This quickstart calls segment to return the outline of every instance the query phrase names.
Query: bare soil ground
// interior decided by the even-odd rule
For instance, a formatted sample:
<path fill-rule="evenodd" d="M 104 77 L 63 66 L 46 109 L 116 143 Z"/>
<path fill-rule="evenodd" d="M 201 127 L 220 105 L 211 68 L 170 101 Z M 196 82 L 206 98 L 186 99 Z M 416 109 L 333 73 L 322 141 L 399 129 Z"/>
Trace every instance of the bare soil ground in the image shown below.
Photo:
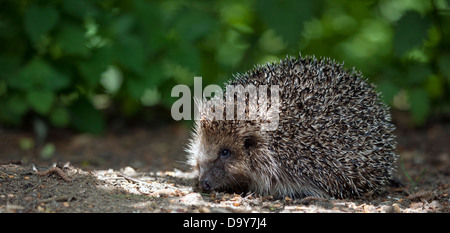
<path fill-rule="evenodd" d="M 179 124 L 162 125 L 157 127 L 139 127 L 117 130 L 111 130 L 102 136 L 94 136 L 63 131 L 51 131 L 45 144 L 39 145 L 30 132 L 0 129 L 0 212 L 168 212 L 303 212 L 392 212 L 396 213 L 425 212 L 450 212 L 450 122 L 436 122 L 422 129 L 412 129 L 400 126 L 397 131 L 399 162 L 395 182 L 380 194 L 368 195 L 358 199 L 335 199 L 309 198 L 293 200 L 289 198 L 277 199 L 247 194 L 214 193 L 210 194 L 199 193 L 195 187 L 195 174 L 191 173 L 185 163 L 185 154 L 183 150 L 189 136 L 188 128 Z M 44 153 L 42 149 L 50 143 L 54 149 Z"/>

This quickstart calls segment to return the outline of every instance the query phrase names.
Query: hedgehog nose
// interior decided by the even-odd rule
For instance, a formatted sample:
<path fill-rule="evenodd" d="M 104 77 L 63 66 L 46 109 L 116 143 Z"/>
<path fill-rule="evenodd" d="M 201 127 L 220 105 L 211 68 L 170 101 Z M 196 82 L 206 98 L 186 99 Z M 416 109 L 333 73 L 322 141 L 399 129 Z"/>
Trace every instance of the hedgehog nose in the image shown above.
<path fill-rule="evenodd" d="M 212 188 L 211 183 L 207 180 L 206 179 L 199 182 L 201 183 L 199 184 L 201 189 L 205 191 L 210 191 Z"/>

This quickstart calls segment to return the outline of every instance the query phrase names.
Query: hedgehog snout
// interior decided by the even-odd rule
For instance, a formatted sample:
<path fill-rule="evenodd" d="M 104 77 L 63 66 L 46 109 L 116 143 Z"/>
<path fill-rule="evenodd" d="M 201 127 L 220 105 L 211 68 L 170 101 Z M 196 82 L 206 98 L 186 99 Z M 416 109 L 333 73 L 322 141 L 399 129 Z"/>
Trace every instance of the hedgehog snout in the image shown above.
<path fill-rule="evenodd" d="M 205 180 L 200 180 L 199 183 L 199 188 L 204 191 L 210 191 L 212 190 L 212 186 L 208 179 L 203 179 Z"/>
<path fill-rule="evenodd" d="M 199 182 L 198 187 L 203 191 L 209 192 L 210 191 L 213 189 L 213 179 L 211 176 L 210 171 L 201 167 L 200 169 Z"/>
<path fill-rule="evenodd" d="M 199 183 L 198 185 L 201 190 L 205 192 L 209 192 L 213 190 L 214 188 L 214 179 L 209 175 L 200 175 L 199 179 Z"/>

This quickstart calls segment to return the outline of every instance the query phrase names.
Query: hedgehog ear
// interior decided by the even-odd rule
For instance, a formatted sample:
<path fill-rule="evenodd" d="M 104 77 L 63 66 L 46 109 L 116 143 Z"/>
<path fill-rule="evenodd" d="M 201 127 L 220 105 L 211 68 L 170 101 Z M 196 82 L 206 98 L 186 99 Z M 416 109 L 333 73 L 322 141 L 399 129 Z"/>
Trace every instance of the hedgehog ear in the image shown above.
<path fill-rule="evenodd" d="M 244 139 L 244 149 L 247 150 L 254 148 L 257 144 L 257 138 L 252 135 L 248 136 L 247 135 Z"/>
<path fill-rule="evenodd" d="M 260 143 L 263 143 L 263 139 L 261 133 L 260 135 L 259 131 L 254 131 L 256 132 L 248 133 L 248 134 L 244 136 L 244 148 L 246 151 L 251 150 L 255 148 L 257 148 Z"/>
<path fill-rule="evenodd" d="M 243 142 L 244 146 L 244 150 L 248 151 L 254 149 L 255 147 L 256 149 L 258 145 L 263 142 L 263 136 L 262 136 L 259 128 L 250 126 L 248 126 L 244 129 L 246 130 L 241 131 L 242 135 Z"/>

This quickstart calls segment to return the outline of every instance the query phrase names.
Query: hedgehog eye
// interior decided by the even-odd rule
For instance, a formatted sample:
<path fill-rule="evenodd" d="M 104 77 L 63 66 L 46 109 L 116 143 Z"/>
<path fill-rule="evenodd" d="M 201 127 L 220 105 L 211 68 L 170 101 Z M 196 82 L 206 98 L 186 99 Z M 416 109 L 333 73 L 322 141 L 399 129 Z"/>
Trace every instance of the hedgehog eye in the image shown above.
<path fill-rule="evenodd" d="M 227 158 L 231 155 L 231 151 L 228 149 L 224 149 L 219 152 L 219 156 L 222 158 Z"/>

